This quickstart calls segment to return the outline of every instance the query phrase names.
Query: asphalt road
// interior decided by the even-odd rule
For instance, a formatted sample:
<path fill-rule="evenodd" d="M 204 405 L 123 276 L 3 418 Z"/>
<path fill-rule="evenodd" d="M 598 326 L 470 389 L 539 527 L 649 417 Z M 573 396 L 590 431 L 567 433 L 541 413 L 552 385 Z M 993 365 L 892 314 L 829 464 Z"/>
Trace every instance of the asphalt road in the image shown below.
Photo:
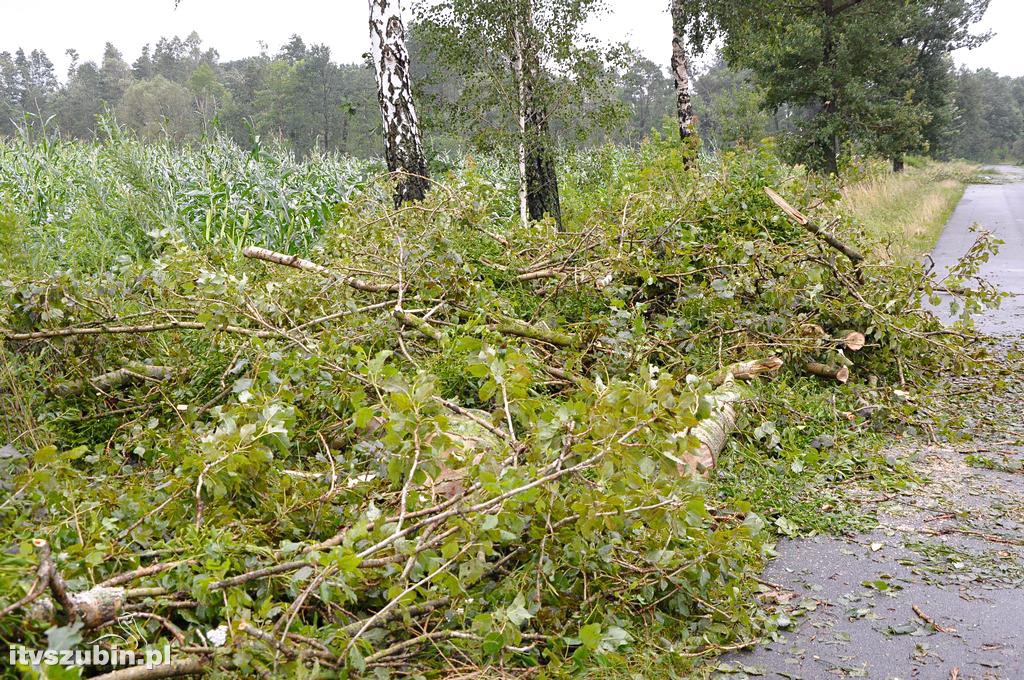
<path fill-rule="evenodd" d="M 994 391 L 985 376 L 951 380 L 949 394 L 960 394 L 957 412 L 970 414 L 963 428 L 969 442 L 939 446 L 909 443 L 892 449 L 889 454 L 909 460 L 927 481 L 900 494 L 863 493 L 859 504 L 879 517 L 876 529 L 866 534 L 781 541 L 762 578 L 768 585 L 760 597 L 768 606 L 789 613 L 793 625 L 759 647 L 726 656 L 709 675 L 734 680 L 746 677 L 819 679 L 849 677 L 951 680 L 1024 678 L 1024 382 L 1018 380 L 1003 391 Z M 978 321 L 980 329 L 1001 337 L 1003 346 L 1024 338 L 1024 169 L 1003 167 L 999 183 L 970 186 L 932 253 L 938 267 L 945 269 L 968 250 L 975 238 L 970 227 L 977 222 L 1006 242 L 999 254 L 985 265 L 982 274 L 1011 295 L 999 309 L 987 311 Z M 989 468 L 977 464 L 981 456 Z"/>
<path fill-rule="evenodd" d="M 985 314 L 978 321 L 979 328 L 987 333 L 998 335 L 1024 336 L 1024 168 L 1009 166 L 994 166 L 994 183 L 969 186 L 961 202 L 951 217 L 932 255 L 941 272 L 969 250 L 977 235 L 970 229 L 975 223 L 992 232 L 1005 243 L 998 254 L 983 267 L 980 275 L 1012 296 L 1003 302 L 1000 309 Z"/>

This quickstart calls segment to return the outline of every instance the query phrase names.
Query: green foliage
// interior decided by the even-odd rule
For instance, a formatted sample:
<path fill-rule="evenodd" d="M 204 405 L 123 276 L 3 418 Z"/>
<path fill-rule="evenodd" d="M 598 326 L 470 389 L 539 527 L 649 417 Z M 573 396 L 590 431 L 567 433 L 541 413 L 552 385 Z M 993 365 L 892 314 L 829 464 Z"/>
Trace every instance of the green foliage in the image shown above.
<path fill-rule="evenodd" d="M 951 120 L 949 108 L 949 54 L 954 50 L 976 46 L 986 38 L 972 35 L 969 28 L 983 17 L 989 0 L 909 0 L 855 0 L 851 2 L 824 1 L 795 7 L 786 1 L 751 3 L 735 0 L 710 0 L 682 4 L 684 21 L 697 50 L 707 48 L 718 30 L 725 35 L 724 54 L 731 65 L 750 70 L 764 93 L 764 107 L 773 111 L 785 106 L 803 108 L 805 115 L 796 120 L 797 132 L 788 136 L 787 144 L 791 157 L 818 170 L 838 174 L 841 158 L 853 151 L 880 153 L 895 159 L 908 152 L 924 150 L 929 142 L 940 143 Z"/>
<path fill-rule="evenodd" d="M 659 672 L 685 675 L 701 656 L 789 625 L 779 610 L 758 603 L 755 575 L 777 536 L 855 526 L 863 520 L 843 502 L 838 484 L 898 485 L 907 471 L 869 452 L 874 443 L 915 416 L 908 393 L 926 389 L 933 375 L 973 363 L 966 319 L 951 334 L 919 303 L 942 286 L 958 291 L 995 246 L 983 236 L 949 281 L 938 283 L 916 264 L 887 260 L 836 205 L 834 188 L 781 163 L 771 146 L 688 162 L 675 139 L 656 136 L 635 150 L 611 146 L 568 158 L 564 187 L 566 231 L 519 222 L 508 177 L 488 162 L 466 161 L 446 175 L 422 204 L 395 211 L 387 188 L 326 157 L 299 163 L 279 148 L 243 151 L 223 140 L 184 150 L 140 143 L 115 131 L 103 144 L 9 142 L 0 147 L 0 191 L 12 214 L 0 237 L 21 240 L 25 260 L 4 262 L 0 386 L 3 440 L 15 447 L 0 458 L 0 605 L 6 606 L 30 590 L 36 563 L 29 538 L 45 537 L 72 592 L 155 561 L 182 561 L 129 585 L 162 589 L 137 604 L 171 619 L 192 646 L 206 646 L 210 632 L 226 625 L 228 642 L 208 663 L 237 678 L 263 672 L 289 678 L 335 662 L 353 676 L 387 671 L 388 647 L 410 641 L 405 662 L 416 671 L 442 673 L 452 655 L 481 667 L 543 667 L 551 677 L 627 673 L 656 644 Z M 775 355 L 788 366 L 774 382 L 743 387 L 739 428 L 707 480 L 679 474 L 678 466 L 697 446 L 694 428 L 714 415 L 716 398 L 706 377 L 732 361 Z M 400 285 L 401 294 L 369 293 L 327 276 L 241 259 L 237 248 L 257 242 L 291 249 L 344 275 Z M 809 211 L 870 257 L 862 273 L 780 214 L 762 189 L 773 186 Z M 139 363 L 173 367 L 172 375 L 64 397 L 55 386 Z M 9 333 L 171 321 L 200 327 L 75 334 L 46 340 L 12 340 Z M 40 647 L 49 625 L 21 608 L 0 621 L 0 639 Z M 802 334 L 804 324 L 865 330 L 869 345 L 855 354 Z M 855 378 L 844 388 L 825 384 L 796 370 L 808 356 L 850 365 Z M 319 656 L 286 654 L 245 632 L 252 627 Z M 970 311 L 996 298 L 985 288 L 963 291 L 955 302 Z M 151 645 L 168 638 L 158 619 L 139 622 Z M 422 324 L 402 326 L 396 307 Z M 551 277 L 522 280 L 544 269 Z"/>
<path fill-rule="evenodd" d="M 149 257 L 160 238 L 170 232 L 192 244 L 221 244 L 237 252 L 243 245 L 257 244 L 289 252 L 307 251 L 335 221 L 340 205 L 363 187 L 368 177 L 380 171 L 376 165 L 347 158 L 328 158 L 315 163 L 301 163 L 289 151 L 257 144 L 245 150 L 223 137 L 192 150 L 177 148 L 167 140 L 144 144 L 106 120 L 105 132 L 113 139 L 105 144 L 86 144 L 58 141 L 44 147 L 24 138 L 0 143 L 0 196 L 22 226 L 19 235 L 27 245 L 24 254 L 35 259 L 40 272 L 69 267 L 91 269 L 108 267 L 119 258 Z"/>
<path fill-rule="evenodd" d="M 1024 161 L 1024 78 L 1002 77 L 987 69 L 974 72 L 962 70 L 955 75 L 955 98 L 958 115 L 956 123 L 957 134 L 946 150 L 947 154 L 984 162 L 1002 161 L 1016 163 Z"/>
<path fill-rule="evenodd" d="M 780 121 L 785 121 L 785 111 L 773 115 L 766 111 L 763 94 L 752 81 L 750 72 L 733 70 L 719 56 L 707 70 L 697 78 L 694 108 L 698 120 L 701 139 L 713 148 L 731 147 L 739 144 L 754 145 L 771 135 L 781 131 Z"/>
<path fill-rule="evenodd" d="M 616 86 L 630 76 L 630 68 L 618 74 L 619 50 L 609 50 L 586 31 L 586 23 L 602 6 L 597 0 L 445 0 L 444 2 L 417 2 L 415 36 L 422 46 L 420 55 L 432 70 L 425 82 L 440 112 L 426 115 L 428 129 L 439 130 L 443 140 L 453 135 L 477 151 L 512 159 L 522 169 L 520 181 L 528 199 L 530 216 L 539 220 L 546 214 L 560 222 L 557 182 L 554 167 L 557 145 L 573 148 L 619 126 L 628 114 Z M 635 79 L 636 61 L 632 73 L 642 103 L 651 96 L 641 90 L 654 84 Z M 649 129 L 651 122 L 649 117 L 641 123 Z"/>

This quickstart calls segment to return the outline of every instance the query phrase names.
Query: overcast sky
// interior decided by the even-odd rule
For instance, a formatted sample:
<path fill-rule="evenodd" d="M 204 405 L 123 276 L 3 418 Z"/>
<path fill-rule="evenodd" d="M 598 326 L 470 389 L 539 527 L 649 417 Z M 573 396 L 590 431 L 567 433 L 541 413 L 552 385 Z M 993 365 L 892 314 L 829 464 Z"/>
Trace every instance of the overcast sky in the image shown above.
<path fill-rule="evenodd" d="M 336 60 L 354 62 L 368 49 L 367 2 L 363 0 L 184 0 L 176 10 L 172 0 L 0 0 L 0 51 L 42 47 L 53 60 L 62 79 L 68 65 L 65 49 L 76 48 L 84 60 L 99 60 L 105 41 L 113 41 L 131 63 L 145 43 L 155 43 L 160 36 L 186 35 L 196 29 L 206 45 L 215 47 L 225 61 L 257 53 L 260 41 L 267 43 L 273 53 L 294 33 L 301 34 L 308 43 L 328 43 Z M 611 12 L 594 21 L 590 30 L 606 40 L 628 40 L 654 61 L 667 63 L 669 50 L 668 0 L 608 0 Z M 971 53 L 956 54 L 958 62 L 973 67 L 987 67 L 1005 75 L 1024 76 L 1024 0 L 993 0 L 988 15 L 978 30 L 993 30 L 997 35 L 987 44 Z"/>

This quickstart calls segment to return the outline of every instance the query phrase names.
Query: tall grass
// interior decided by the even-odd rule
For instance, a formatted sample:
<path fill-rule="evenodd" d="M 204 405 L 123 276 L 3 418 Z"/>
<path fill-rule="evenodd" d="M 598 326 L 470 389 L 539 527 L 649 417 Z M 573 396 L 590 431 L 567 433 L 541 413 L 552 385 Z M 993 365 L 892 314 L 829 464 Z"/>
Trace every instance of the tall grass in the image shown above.
<path fill-rule="evenodd" d="M 946 222 L 962 196 L 966 185 L 977 176 L 978 166 L 962 161 L 942 163 L 923 159 L 912 159 L 904 173 L 894 173 L 881 166 L 870 166 L 861 178 L 843 189 L 841 203 L 868 232 L 888 243 L 890 253 L 897 258 L 905 259 L 919 257 L 933 248 Z"/>

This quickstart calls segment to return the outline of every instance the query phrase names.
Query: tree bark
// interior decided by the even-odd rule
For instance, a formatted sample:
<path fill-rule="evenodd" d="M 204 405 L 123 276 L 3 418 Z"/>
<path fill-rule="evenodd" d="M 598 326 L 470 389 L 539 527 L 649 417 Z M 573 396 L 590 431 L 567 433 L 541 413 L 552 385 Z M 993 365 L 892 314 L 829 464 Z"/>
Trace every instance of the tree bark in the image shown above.
<path fill-rule="evenodd" d="M 675 81 L 677 114 L 681 141 L 685 141 L 695 134 L 694 117 L 690 84 L 688 56 L 685 47 L 684 27 L 682 17 L 682 4 L 685 0 L 673 0 L 672 9 L 673 31 L 671 65 L 671 70 Z"/>
<path fill-rule="evenodd" d="M 823 154 L 822 163 L 822 169 L 828 174 L 839 176 L 839 158 L 841 142 L 835 131 L 839 112 L 837 98 L 838 85 L 836 81 L 838 68 L 836 61 L 837 46 L 833 28 L 833 22 L 838 12 L 832 0 L 821 0 L 821 9 L 824 15 L 823 20 L 823 63 L 828 70 L 828 81 L 829 93 L 822 101 L 822 109 L 830 123 L 831 133 L 821 144 Z"/>
<path fill-rule="evenodd" d="M 523 7 L 524 15 L 521 22 L 522 48 L 519 55 L 521 62 L 518 67 L 521 73 L 519 83 L 521 88 L 522 114 L 524 118 L 523 135 L 523 144 L 525 167 L 525 185 L 528 215 L 531 220 L 541 220 L 547 215 L 553 219 L 561 231 L 562 225 L 559 192 L 553 145 L 549 127 L 547 108 L 540 99 L 537 92 L 541 74 L 538 51 L 533 37 L 534 25 L 532 0 L 525 0 Z"/>
<path fill-rule="evenodd" d="M 776 192 L 768 187 L 764 187 L 764 191 L 769 197 L 788 217 L 792 221 L 823 240 L 830 246 L 843 254 L 857 267 L 864 260 L 864 256 L 832 235 L 828 233 L 792 206 Z"/>
<path fill-rule="evenodd" d="M 771 374 L 779 370 L 783 365 L 782 359 L 774 356 L 769 358 L 739 362 L 723 368 L 709 378 L 709 382 L 717 387 L 722 385 L 731 377 L 737 380 L 750 381 L 762 376 Z"/>
<path fill-rule="evenodd" d="M 805 371 L 810 374 L 819 377 L 832 380 L 844 384 L 848 382 L 850 374 L 849 369 L 844 366 L 834 366 L 813 362 L 805 364 Z"/>
<path fill-rule="evenodd" d="M 561 231 L 562 225 L 558 181 L 551 139 L 547 121 L 547 112 L 543 107 L 533 106 L 528 113 L 527 120 L 528 134 L 530 138 L 527 148 L 527 197 L 529 217 L 533 220 L 539 220 L 549 215 Z"/>
<path fill-rule="evenodd" d="M 698 440 L 699 444 L 693 452 L 684 455 L 681 463 L 676 466 L 680 475 L 705 475 L 716 467 L 718 458 L 731 434 L 736 429 L 737 417 L 736 403 L 740 400 L 741 395 L 733 380 L 727 379 L 725 383 L 708 396 L 712 402 L 712 409 L 710 415 L 691 430 L 691 434 Z"/>
<path fill-rule="evenodd" d="M 517 91 L 517 118 L 519 138 L 518 145 L 519 194 L 520 220 L 525 227 L 529 222 L 528 182 L 527 177 L 527 107 L 525 73 L 525 38 L 522 30 L 517 28 L 514 33 L 514 39 L 516 53 L 513 60 L 513 68 Z"/>
<path fill-rule="evenodd" d="M 905 169 L 905 157 L 901 154 L 893 157 L 892 160 L 892 168 L 894 173 L 902 173 Z"/>
<path fill-rule="evenodd" d="M 385 147 L 385 158 L 389 170 L 399 176 L 394 199 L 396 207 L 408 201 L 416 201 L 424 198 L 428 185 L 426 161 L 423 152 L 420 132 L 412 95 L 410 64 L 399 0 L 369 0 L 371 52 L 376 73 Z"/>

